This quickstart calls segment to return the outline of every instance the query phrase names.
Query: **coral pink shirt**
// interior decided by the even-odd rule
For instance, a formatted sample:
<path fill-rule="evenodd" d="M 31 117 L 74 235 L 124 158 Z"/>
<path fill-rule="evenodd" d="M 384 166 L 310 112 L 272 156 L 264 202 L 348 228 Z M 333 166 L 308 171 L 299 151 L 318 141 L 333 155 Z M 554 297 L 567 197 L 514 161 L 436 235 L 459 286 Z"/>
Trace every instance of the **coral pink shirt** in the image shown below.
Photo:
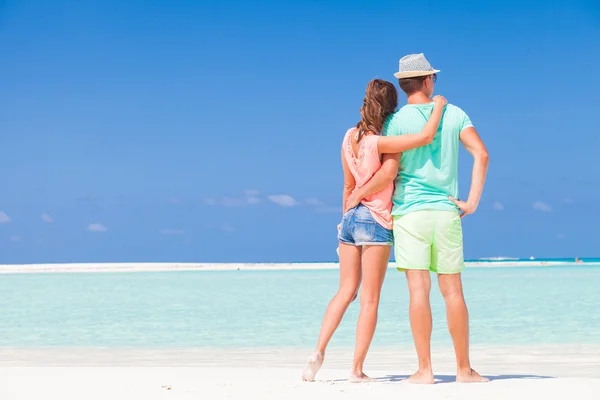
<path fill-rule="evenodd" d="M 382 165 L 377 145 L 380 135 L 365 135 L 358 144 L 358 151 L 356 157 L 352 148 L 352 136 L 356 134 L 357 128 L 352 128 L 347 131 L 343 141 L 342 148 L 345 152 L 345 159 L 352 174 L 356 182 L 356 189 L 364 186 L 381 167 Z M 392 197 L 394 189 L 394 183 L 390 182 L 388 186 L 381 191 L 365 198 L 360 202 L 369 209 L 374 219 L 386 229 L 392 229 L 392 218 L 391 214 L 392 204 Z"/>

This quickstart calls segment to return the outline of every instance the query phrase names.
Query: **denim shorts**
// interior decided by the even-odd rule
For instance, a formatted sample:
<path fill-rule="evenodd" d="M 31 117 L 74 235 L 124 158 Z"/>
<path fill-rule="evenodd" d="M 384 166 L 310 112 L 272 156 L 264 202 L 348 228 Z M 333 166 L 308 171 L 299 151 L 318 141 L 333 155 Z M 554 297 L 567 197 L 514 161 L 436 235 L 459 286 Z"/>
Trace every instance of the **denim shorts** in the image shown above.
<path fill-rule="evenodd" d="M 370 211 L 366 206 L 359 204 L 358 206 L 346 212 L 343 216 L 338 237 L 339 242 L 350 245 L 358 246 L 371 245 L 382 245 L 393 246 L 393 231 L 386 229 L 377 222 L 373 217 Z"/>

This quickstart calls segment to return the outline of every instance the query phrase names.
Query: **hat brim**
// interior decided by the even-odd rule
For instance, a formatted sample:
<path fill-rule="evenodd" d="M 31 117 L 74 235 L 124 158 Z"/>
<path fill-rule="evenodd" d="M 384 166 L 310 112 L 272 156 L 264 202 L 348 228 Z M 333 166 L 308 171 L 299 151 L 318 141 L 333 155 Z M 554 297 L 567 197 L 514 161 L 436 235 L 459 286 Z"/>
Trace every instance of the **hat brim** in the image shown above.
<path fill-rule="evenodd" d="M 425 76 L 432 75 L 432 74 L 440 72 L 440 70 L 432 70 L 430 71 L 414 71 L 400 72 L 394 73 L 394 76 L 398 79 L 403 79 L 408 78 Z"/>

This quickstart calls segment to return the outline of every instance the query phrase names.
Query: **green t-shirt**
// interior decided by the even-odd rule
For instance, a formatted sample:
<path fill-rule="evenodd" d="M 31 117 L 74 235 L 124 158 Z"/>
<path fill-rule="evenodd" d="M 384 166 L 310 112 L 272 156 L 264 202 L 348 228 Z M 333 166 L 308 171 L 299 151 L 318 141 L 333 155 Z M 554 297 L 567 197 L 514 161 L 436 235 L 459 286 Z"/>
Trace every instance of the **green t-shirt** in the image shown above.
<path fill-rule="evenodd" d="M 431 144 L 402 153 L 400 164 L 400 169 L 395 181 L 395 186 L 392 215 L 402 215 L 410 212 L 429 209 L 458 211 L 457 207 L 449 200 L 448 195 L 458 199 L 458 170 L 459 136 L 463 129 L 473 126 L 467 114 L 458 107 L 448 104 L 445 108 L 438 130 Z M 434 102 L 423 104 L 407 104 L 388 118 L 384 126 L 384 136 L 392 136 L 421 133 L 434 107 Z"/>

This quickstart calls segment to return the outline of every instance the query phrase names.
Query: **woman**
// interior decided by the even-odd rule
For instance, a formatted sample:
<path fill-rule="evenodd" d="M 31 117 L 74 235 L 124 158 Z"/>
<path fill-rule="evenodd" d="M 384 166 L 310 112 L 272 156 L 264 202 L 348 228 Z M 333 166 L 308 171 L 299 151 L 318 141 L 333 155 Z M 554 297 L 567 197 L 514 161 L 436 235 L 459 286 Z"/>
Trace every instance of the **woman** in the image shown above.
<path fill-rule="evenodd" d="M 323 320 L 316 350 L 309 358 L 302 375 L 303 380 L 312 381 L 323 363 L 326 347 L 349 305 L 356 297 L 361 281 L 360 314 L 358 318 L 354 359 L 349 382 L 364 382 L 375 381 L 363 373 L 363 364 L 375 330 L 380 294 L 388 264 L 393 239 L 391 210 L 394 185 L 392 181 L 384 190 L 362 200 L 361 204 L 344 213 L 338 232 L 340 273 L 340 285 L 338 291 L 329 304 Z M 365 97 L 360 112 L 362 117 L 357 126 L 348 130 L 343 140 L 341 153 L 344 176 L 343 206 L 353 190 L 366 184 L 382 165 L 381 156 L 385 153 L 399 153 L 431 143 L 438 128 L 446 100 L 440 96 L 434 97 L 435 105 L 431 116 L 421 133 L 389 137 L 380 136 L 385 121 L 395 110 L 398 104 L 397 92 L 393 84 L 384 80 L 374 79 L 367 85 Z"/>

